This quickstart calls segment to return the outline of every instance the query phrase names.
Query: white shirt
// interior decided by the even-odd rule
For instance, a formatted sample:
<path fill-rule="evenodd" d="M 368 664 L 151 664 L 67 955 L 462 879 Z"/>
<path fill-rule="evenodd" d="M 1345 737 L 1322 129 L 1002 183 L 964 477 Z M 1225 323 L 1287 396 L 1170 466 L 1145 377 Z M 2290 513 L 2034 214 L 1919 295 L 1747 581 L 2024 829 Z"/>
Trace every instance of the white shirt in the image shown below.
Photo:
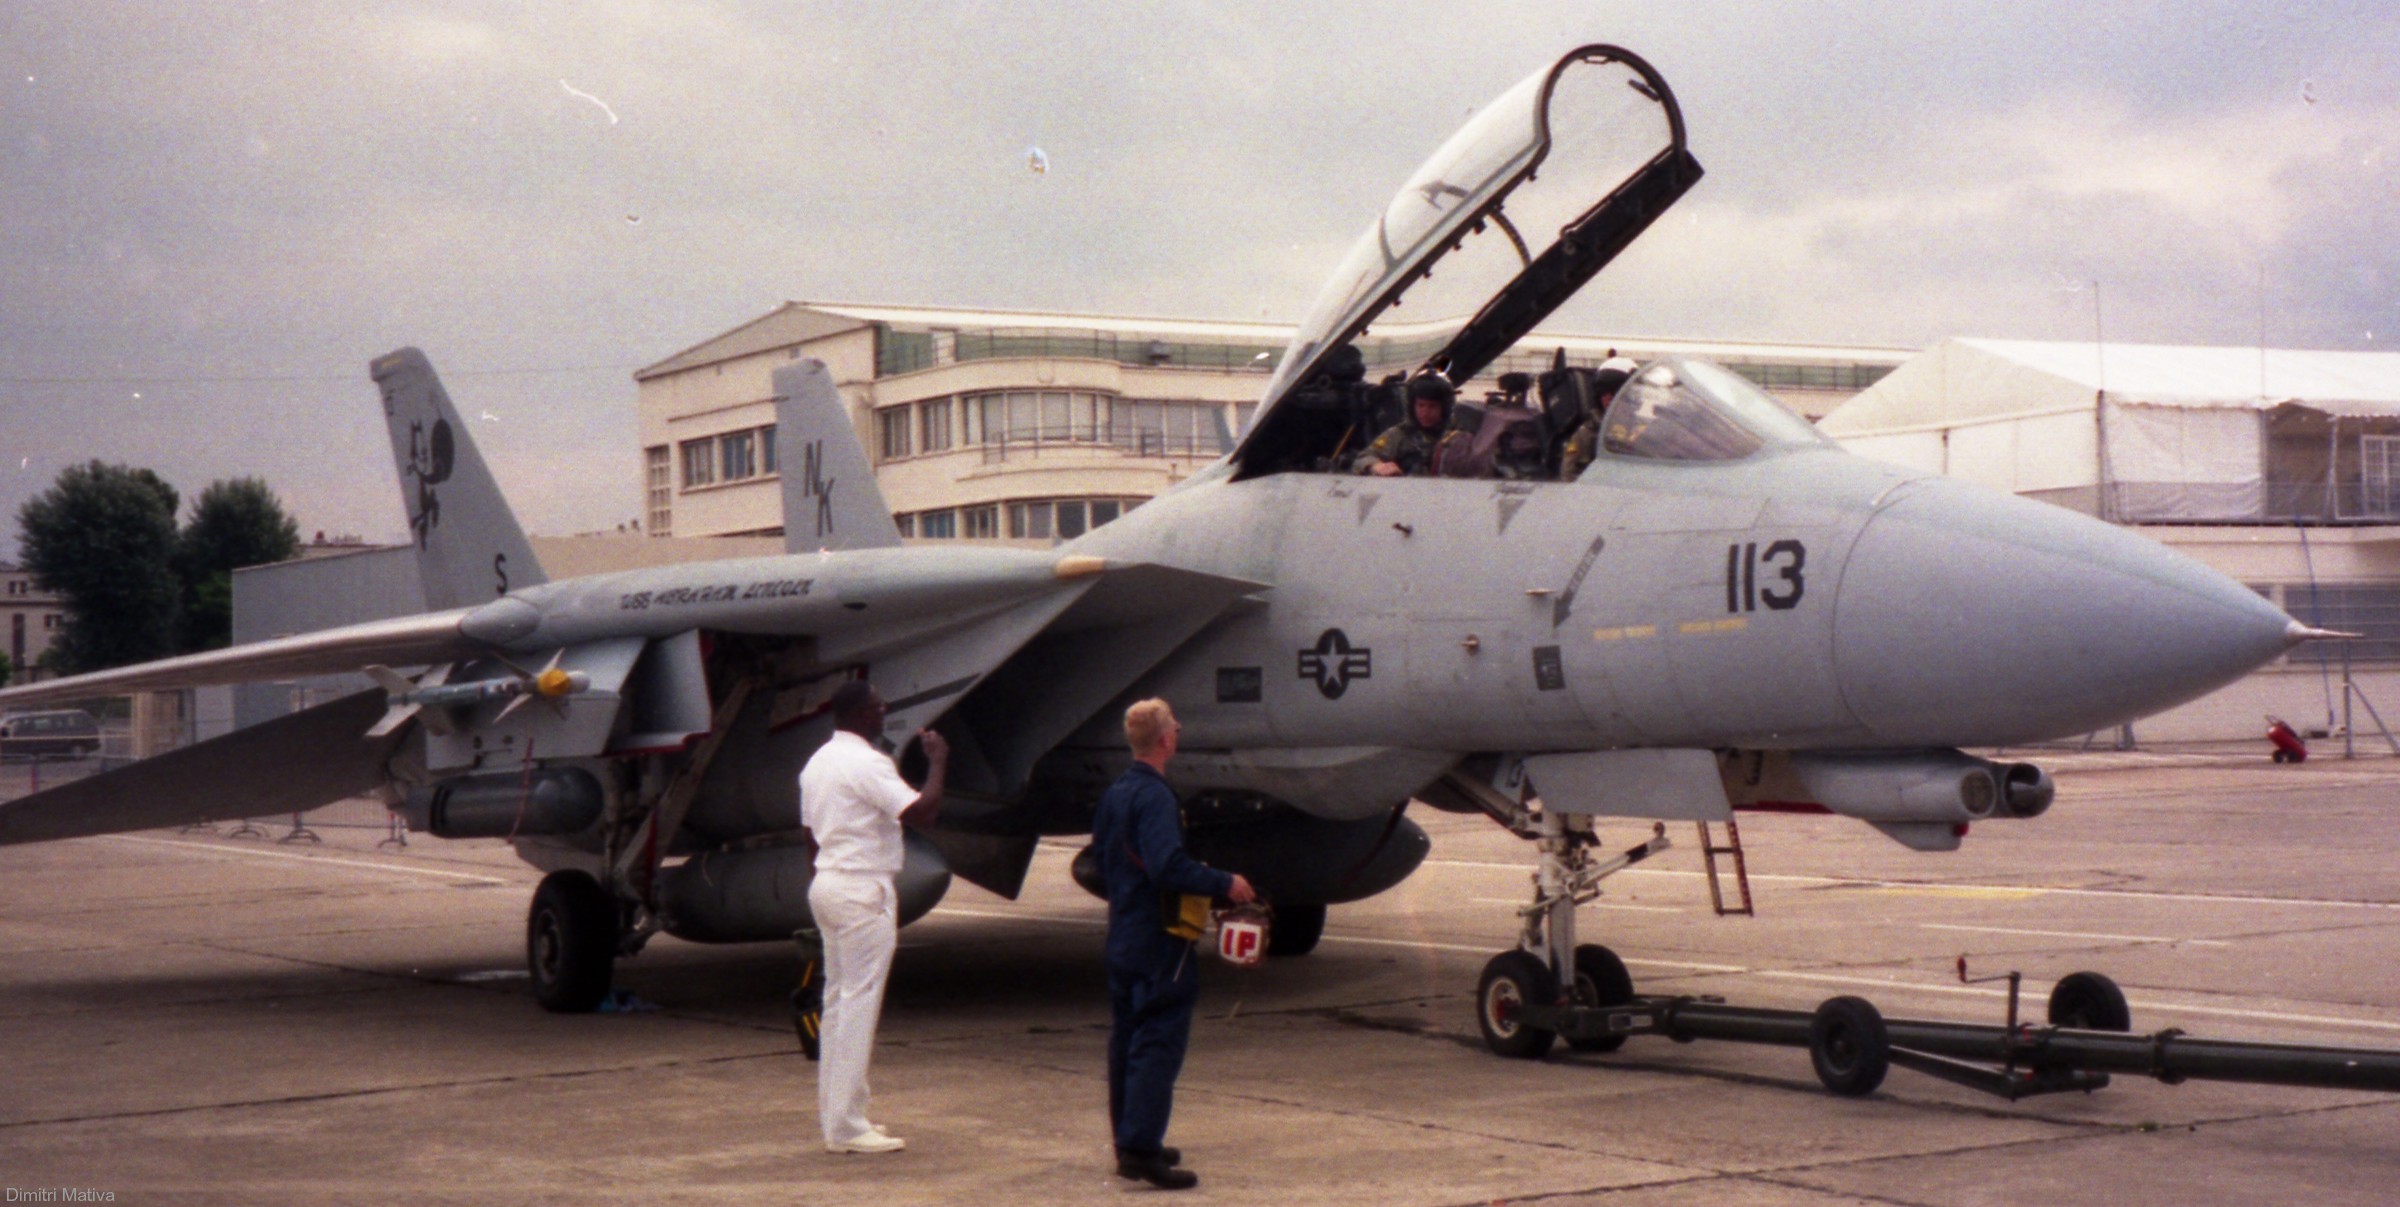
<path fill-rule="evenodd" d="M 800 773 L 801 821 L 812 833 L 818 846 L 816 870 L 888 875 L 896 874 L 904 863 L 900 815 L 920 794 L 902 779 L 893 760 L 859 735 L 839 729 L 812 755 Z"/>

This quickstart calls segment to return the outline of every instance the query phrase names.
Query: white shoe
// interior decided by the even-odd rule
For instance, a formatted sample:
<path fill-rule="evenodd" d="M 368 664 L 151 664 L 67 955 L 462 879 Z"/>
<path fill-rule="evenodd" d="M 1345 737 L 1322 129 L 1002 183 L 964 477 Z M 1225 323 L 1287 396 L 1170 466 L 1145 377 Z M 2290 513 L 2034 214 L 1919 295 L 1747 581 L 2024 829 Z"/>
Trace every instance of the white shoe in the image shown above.
<path fill-rule="evenodd" d="M 877 1130 L 871 1130 L 846 1141 L 828 1141 L 825 1148 L 829 1153 L 845 1154 L 862 1153 L 869 1154 L 895 1152 L 904 1149 L 907 1143 L 902 1139 Z"/>

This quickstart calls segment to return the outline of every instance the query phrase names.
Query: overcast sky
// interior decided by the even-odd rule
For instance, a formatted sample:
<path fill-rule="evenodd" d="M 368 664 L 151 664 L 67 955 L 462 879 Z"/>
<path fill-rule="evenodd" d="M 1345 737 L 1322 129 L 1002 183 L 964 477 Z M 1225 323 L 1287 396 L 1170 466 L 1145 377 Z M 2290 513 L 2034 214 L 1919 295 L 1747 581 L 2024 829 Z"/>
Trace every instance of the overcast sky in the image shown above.
<path fill-rule="evenodd" d="M 2400 346 L 2400 11 L 2377 3 L 1522 3 L 779 4 L 698 2 L 309 3 L 0 0 L 0 558 L 15 555 L 17 509 L 68 464 L 94 457 L 154 468 L 191 498 L 214 478 L 263 475 L 303 527 L 394 540 L 405 530 L 367 361 L 409 343 L 431 355 L 528 528 L 545 535 L 612 527 L 640 510 L 632 371 L 795 298 L 1292 321 L 1393 188 L 1475 108 L 1575 44 L 1612 41 L 1651 59 L 1677 91 L 1706 180 L 1579 299 L 1575 328 L 1596 333 L 1921 346 L 1955 335 L 2088 340 L 2098 324 L 2111 341 L 2253 344 L 2322 349 Z"/>

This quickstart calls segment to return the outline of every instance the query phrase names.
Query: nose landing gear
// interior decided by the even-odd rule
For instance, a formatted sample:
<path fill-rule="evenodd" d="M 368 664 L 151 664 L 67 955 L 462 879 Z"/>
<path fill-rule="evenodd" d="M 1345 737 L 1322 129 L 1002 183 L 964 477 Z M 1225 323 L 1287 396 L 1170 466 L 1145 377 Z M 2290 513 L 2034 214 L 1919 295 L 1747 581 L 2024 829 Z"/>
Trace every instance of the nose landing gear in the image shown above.
<path fill-rule="evenodd" d="M 1671 846 L 1662 824 L 1654 824 L 1652 839 L 1607 858 L 1595 858 L 1596 839 L 1590 818 L 1546 812 L 1500 819 L 1514 831 L 1535 840 L 1541 856 L 1534 875 L 1534 900 L 1518 910 L 1524 922 L 1518 949 L 1497 954 L 1484 968 L 1477 994 L 1479 1024 L 1488 1047 L 1500 1055 L 1537 1060 L 1562 1036 L 1579 1051 L 1613 1051 L 1624 1043 L 1625 1031 L 1606 1025 L 1609 1009 L 1634 1003 L 1633 983 L 1621 960 L 1605 946 L 1576 944 L 1574 907 L 1598 898 L 1600 880 Z"/>

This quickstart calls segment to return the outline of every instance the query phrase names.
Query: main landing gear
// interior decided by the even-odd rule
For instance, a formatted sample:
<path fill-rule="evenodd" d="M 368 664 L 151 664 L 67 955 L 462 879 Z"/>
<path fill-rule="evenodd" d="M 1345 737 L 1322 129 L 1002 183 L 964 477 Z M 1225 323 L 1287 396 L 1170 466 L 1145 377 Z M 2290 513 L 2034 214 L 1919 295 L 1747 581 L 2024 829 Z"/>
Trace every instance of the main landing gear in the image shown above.
<path fill-rule="evenodd" d="M 560 870 L 546 876 L 536 890 L 528 916 L 527 959 L 536 998 L 546 1010 L 559 1013 L 584 1013 L 596 1009 L 609 991 L 622 928 L 617 902 L 590 874 L 576 870 Z"/>

